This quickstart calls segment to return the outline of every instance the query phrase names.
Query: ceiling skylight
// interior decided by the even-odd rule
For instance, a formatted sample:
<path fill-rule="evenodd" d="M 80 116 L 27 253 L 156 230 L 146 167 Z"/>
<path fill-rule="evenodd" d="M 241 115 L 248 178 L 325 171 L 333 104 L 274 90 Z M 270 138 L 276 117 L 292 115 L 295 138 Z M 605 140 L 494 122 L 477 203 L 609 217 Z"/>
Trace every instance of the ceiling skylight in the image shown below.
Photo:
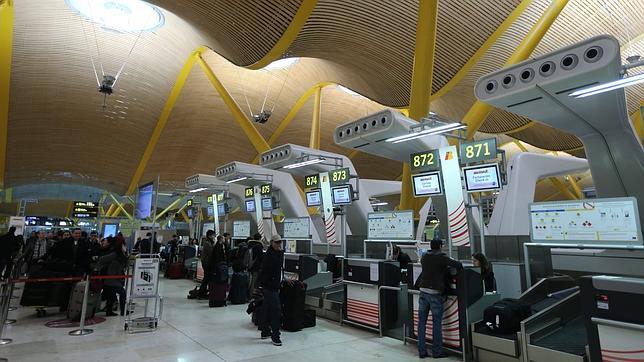
<path fill-rule="evenodd" d="M 151 31 L 163 25 L 165 20 L 164 16 L 158 8 L 140 0 L 66 0 L 67 5 L 77 11 L 83 16 L 92 21 L 108 29 L 124 32 L 132 32 Z"/>

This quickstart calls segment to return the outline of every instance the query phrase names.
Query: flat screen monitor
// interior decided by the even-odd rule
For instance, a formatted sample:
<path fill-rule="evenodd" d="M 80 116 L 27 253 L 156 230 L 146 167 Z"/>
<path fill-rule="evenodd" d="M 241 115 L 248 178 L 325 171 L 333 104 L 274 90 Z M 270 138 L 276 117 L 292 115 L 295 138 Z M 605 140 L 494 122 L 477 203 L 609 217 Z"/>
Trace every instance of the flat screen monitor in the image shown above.
<path fill-rule="evenodd" d="M 429 196 L 440 195 L 443 193 L 442 188 L 441 176 L 440 171 L 433 171 L 435 172 L 430 172 L 414 175 L 412 177 L 413 190 L 416 197 Z"/>
<path fill-rule="evenodd" d="M 189 219 L 192 219 L 194 215 L 193 209 L 191 208 L 187 208 L 187 214 Z"/>
<path fill-rule="evenodd" d="M 343 186 L 332 188 L 332 200 L 334 205 L 344 205 L 351 204 L 352 200 L 352 189 L 350 185 L 343 185 Z"/>
<path fill-rule="evenodd" d="M 217 205 L 218 207 L 218 213 L 219 215 L 223 215 L 226 214 L 226 205 L 223 203 Z"/>
<path fill-rule="evenodd" d="M 251 212 L 255 212 L 256 208 L 255 207 L 255 201 L 253 200 L 246 200 L 245 203 L 246 212 L 251 213 Z"/>
<path fill-rule="evenodd" d="M 501 183 L 499 167 L 497 163 L 492 163 L 490 164 L 486 164 L 468 167 L 463 168 L 466 191 L 471 192 L 476 192 L 496 190 L 501 189 Z"/>
<path fill-rule="evenodd" d="M 269 211 L 273 210 L 273 202 L 272 198 L 268 197 L 270 198 L 262 198 L 261 202 L 262 210 L 265 211 Z"/>
<path fill-rule="evenodd" d="M 207 208 L 207 216 L 211 217 L 214 216 L 214 209 L 212 205 L 209 205 Z"/>
<path fill-rule="evenodd" d="M 152 209 L 152 203 L 154 191 L 154 183 L 153 182 L 140 186 L 138 190 L 136 206 L 135 214 L 135 218 L 143 220 L 151 217 Z"/>
<path fill-rule="evenodd" d="M 313 207 L 320 206 L 321 204 L 321 190 L 317 189 L 318 190 L 314 190 L 306 192 L 306 195 L 307 207 Z"/>
<path fill-rule="evenodd" d="M 103 225 L 102 236 L 105 237 L 113 237 L 117 236 L 118 232 L 118 224 L 106 223 L 104 224 Z"/>

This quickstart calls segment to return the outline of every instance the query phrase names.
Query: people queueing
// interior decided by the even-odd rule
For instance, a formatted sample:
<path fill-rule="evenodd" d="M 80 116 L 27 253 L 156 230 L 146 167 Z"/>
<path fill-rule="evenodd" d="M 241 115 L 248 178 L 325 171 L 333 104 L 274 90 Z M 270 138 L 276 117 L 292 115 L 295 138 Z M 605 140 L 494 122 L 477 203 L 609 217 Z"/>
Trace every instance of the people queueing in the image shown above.
<path fill-rule="evenodd" d="M 44 230 L 40 230 L 37 234 L 36 240 L 28 241 L 26 244 L 24 255 L 28 268 L 29 272 L 35 264 L 50 250 L 54 243 L 54 241 L 47 237 L 47 235 Z"/>
<path fill-rule="evenodd" d="M 257 282 L 262 263 L 264 252 L 264 246 L 261 240 L 261 236 L 258 232 L 248 243 L 248 258 L 247 267 L 249 274 L 250 279 L 249 288 L 249 295 L 252 295 L 255 289 Z"/>
<path fill-rule="evenodd" d="M 261 266 L 261 271 L 259 275 L 258 284 L 262 289 L 263 301 L 261 309 L 262 315 L 259 321 L 259 325 L 261 332 L 261 338 L 266 339 L 270 337 L 274 346 L 281 346 L 282 342 L 280 338 L 281 312 L 281 304 L 279 295 L 284 257 L 284 252 L 282 249 L 282 241 L 280 235 L 274 235 L 271 239 L 270 245 L 263 258 Z"/>
<path fill-rule="evenodd" d="M 444 358 L 448 356 L 443 350 L 442 324 L 445 298 L 445 293 L 447 288 L 446 281 L 449 274 L 449 268 L 463 269 L 463 267 L 461 263 L 449 257 L 441 251 L 443 241 L 439 239 L 433 239 L 430 243 L 431 250 L 423 255 L 421 259 L 422 272 L 416 283 L 420 290 L 419 304 L 418 341 L 419 358 L 425 358 L 429 357 L 426 347 L 426 341 L 425 336 L 427 319 L 430 309 L 432 316 L 432 358 Z"/>
<path fill-rule="evenodd" d="M 472 256 L 473 267 L 481 267 L 481 274 L 484 284 L 484 288 L 486 293 L 490 293 L 496 291 L 496 283 L 494 275 L 491 264 L 483 253 L 476 253 L 472 255 Z"/>
<path fill-rule="evenodd" d="M 101 275 L 123 275 L 125 271 L 127 260 L 127 256 L 123 251 L 123 249 L 115 237 L 104 238 L 101 242 L 100 256 L 96 264 L 96 271 Z M 126 292 L 123 286 L 123 279 L 105 279 L 103 285 L 103 295 L 106 300 L 106 316 L 116 316 L 117 314 L 113 312 L 113 307 L 118 295 L 118 298 L 121 316 L 125 315 L 125 310 Z"/>
<path fill-rule="evenodd" d="M 179 240 L 177 234 L 173 235 L 171 240 L 169 241 L 167 245 L 168 251 L 168 264 L 174 263 L 176 260 L 178 252 Z"/>
<path fill-rule="evenodd" d="M 87 242 L 88 244 L 88 249 L 90 256 L 95 256 L 99 254 L 101 247 L 101 242 L 99 239 L 98 233 L 95 231 L 91 231 L 89 235 L 89 238 Z"/>
<path fill-rule="evenodd" d="M 208 295 L 208 285 L 212 279 L 214 270 L 211 262 L 214 243 L 215 242 L 214 238 L 215 234 L 214 230 L 207 230 L 205 239 L 202 242 L 200 256 L 202 267 L 204 272 L 201 284 L 198 290 L 191 290 L 189 293 L 189 298 L 207 299 Z"/>
<path fill-rule="evenodd" d="M 392 260 L 397 261 L 400 263 L 400 269 L 402 269 L 406 270 L 411 262 L 411 259 L 408 254 L 404 253 L 398 245 L 394 245 L 393 247 L 392 254 Z"/>
<path fill-rule="evenodd" d="M 154 234 L 148 231 L 145 238 L 137 242 L 134 247 L 134 251 L 138 252 L 141 254 L 152 254 L 159 253 L 160 249 L 160 243 L 158 243 Z"/>
<path fill-rule="evenodd" d="M 73 232 L 65 231 L 62 236 L 69 236 L 54 244 L 51 248 L 40 260 L 47 259 L 51 261 L 48 265 L 58 271 L 66 272 L 72 275 L 84 275 L 90 271 L 90 264 L 91 256 L 88 251 L 89 249 L 87 241 L 82 239 L 81 229 L 76 228 L 71 231 Z"/>

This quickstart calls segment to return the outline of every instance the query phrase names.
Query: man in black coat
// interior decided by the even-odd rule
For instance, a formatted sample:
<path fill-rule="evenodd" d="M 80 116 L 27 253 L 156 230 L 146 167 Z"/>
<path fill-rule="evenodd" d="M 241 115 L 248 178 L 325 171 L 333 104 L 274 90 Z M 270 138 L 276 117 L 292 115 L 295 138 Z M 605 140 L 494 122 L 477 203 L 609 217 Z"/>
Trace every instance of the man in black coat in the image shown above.
<path fill-rule="evenodd" d="M 422 271 L 421 275 L 416 283 L 420 290 L 419 304 L 418 341 L 419 358 L 425 358 L 429 356 L 426 349 L 425 335 L 427 319 L 430 309 L 432 314 L 432 358 L 442 358 L 447 357 L 443 350 L 442 323 L 445 299 L 444 295 L 447 288 L 446 282 L 450 267 L 458 269 L 464 268 L 461 263 L 449 257 L 441 251 L 442 244 L 442 240 L 435 239 L 430 242 L 431 250 L 423 255 L 421 259 Z"/>
<path fill-rule="evenodd" d="M 15 235 L 16 228 L 15 226 L 11 226 L 6 234 L 0 237 L 0 276 L 2 272 L 7 266 L 7 269 L 4 274 L 5 278 L 9 276 L 10 272 L 9 266 L 16 254 L 20 249 L 20 237 Z"/>
<path fill-rule="evenodd" d="M 278 346 L 283 345 L 280 339 L 281 311 L 281 304 L 279 294 L 282 275 L 282 268 L 284 260 L 284 252 L 282 249 L 282 241 L 280 235 L 274 235 L 271 239 L 271 244 L 263 257 L 261 269 L 258 280 L 258 285 L 262 288 L 263 298 L 262 312 L 263 316 L 260 320 L 261 339 L 267 339 L 270 335 L 273 345 Z"/>

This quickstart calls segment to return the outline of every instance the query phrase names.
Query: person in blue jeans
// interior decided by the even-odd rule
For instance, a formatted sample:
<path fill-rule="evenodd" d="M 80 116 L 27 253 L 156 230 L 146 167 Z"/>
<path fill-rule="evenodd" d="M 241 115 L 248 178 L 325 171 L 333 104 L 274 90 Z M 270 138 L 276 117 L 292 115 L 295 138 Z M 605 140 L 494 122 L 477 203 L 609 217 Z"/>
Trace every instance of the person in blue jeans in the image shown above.
<path fill-rule="evenodd" d="M 448 257 L 445 253 L 441 252 L 441 248 L 443 243 L 441 239 L 435 239 L 430 242 L 431 251 L 423 255 L 421 259 L 422 272 L 416 282 L 415 286 L 419 288 L 420 292 L 419 302 L 418 349 L 420 358 L 425 358 L 429 357 L 426 347 L 426 325 L 430 309 L 432 314 L 432 358 L 444 358 L 448 356 L 443 350 L 442 323 L 444 309 L 445 293 L 447 287 L 446 282 L 450 267 L 458 269 L 464 268 L 461 263 Z"/>

